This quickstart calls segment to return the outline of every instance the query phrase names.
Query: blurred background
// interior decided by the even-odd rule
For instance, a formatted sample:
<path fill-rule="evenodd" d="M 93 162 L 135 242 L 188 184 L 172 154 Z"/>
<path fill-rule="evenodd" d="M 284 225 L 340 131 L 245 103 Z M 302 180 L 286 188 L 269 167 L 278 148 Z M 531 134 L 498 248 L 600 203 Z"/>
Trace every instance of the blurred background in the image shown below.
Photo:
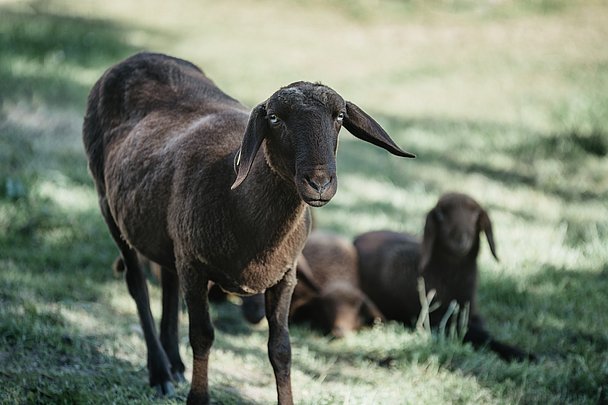
<path fill-rule="evenodd" d="M 116 1 L 0 1 L 0 371 L 2 403 L 183 402 L 188 389 L 182 385 L 175 400 L 157 399 L 146 385 L 145 348 L 134 307 L 122 280 L 113 276 L 110 266 L 117 253 L 101 218 L 81 143 L 81 126 L 88 90 L 107 68 L 137 51 L 151 50 L 193 61 L 225 92 L 253 107 L 280 87 L 297 80 L 320 81 L 369 112 L 404 149 L 418 154 L 416 160 L 402 160 L 357 140 L 344 129 L 338 155 L 339 192 L 329 205 L 315 211 L 319 227 L 350 236 L 373 229 L 392 229 L 421 235 L 425 215 L 444 191 L 468 192 L 487 209 L 493 222 L 500 263 L 495 263 L 484 245 L 480 259 L 479 307 L 490 329 L 499 338 L 537 352 L 542 359 L 536 364 L 506 364 L 489 352 L 473 352 L 470 348 L 388 323 L 335 342 L 302 328 L 292 328 L 293 380 L 296 402 L 310 404 L 435 403 L 606 403 L 608 399 L 608 202 L 608 3 L 598 0 L 338 0 Z M 213 309 L 218 332 L 212 353 L 210 376 L 211 395 L 217 403 L 272 403 L 275 399 L 274 379 L 266 355 L 266 325 L 251 327 L 242 321 L 236 304 L 226 304 Z M 191 354 L 187 341 L 187 317 L 182 315 L 182 351 L 189 367 Z M 159 298 L 158 286 L 152 286 L 152 296 Z"/>

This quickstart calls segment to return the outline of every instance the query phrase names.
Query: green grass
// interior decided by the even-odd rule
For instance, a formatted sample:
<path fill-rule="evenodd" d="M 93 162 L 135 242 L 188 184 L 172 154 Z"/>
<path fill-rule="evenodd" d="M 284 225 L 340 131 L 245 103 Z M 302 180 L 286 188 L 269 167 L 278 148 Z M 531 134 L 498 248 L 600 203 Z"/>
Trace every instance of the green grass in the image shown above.
<path fill-rule="evenodd" d="M 116 253 L 100 215 L 79 137 L 87 91 L 107 67 L 142 48 L 164 52 L 197 62 L 222 89 L 252 106 L 283 85 L 299 79 L 325 82 L 377 118 L 399 144 L 418 155 L 416 160 L 402 160 L 354 139 L 344 130 L 338 155 L 339 192 L 328 206 L 315 210 L 319 226 L 351 236 L 372 229 L 386 228 L 421 234 L 425 214 L 443 191 L 456 190 L 470 193 L 490 211 L 500 260 L 496 264 L 485 246 L 480 256 L 479 305 L 490 330 L 499 338 L 532 350 L 540 356 L 538 364 L 506 364 L 491 353 L 387 323 L 334 342 L 302 327 L 292 328 L 293 384 L 297 404 L 542 403 L 594 404 L 608 402 L 608 204 L 608 25 L 608 8 L 602 1 L 524 0 L 482 1 L 322 1 L 316 0 L 203 2 L 196 0 L 133 2 L 129 1 L 79 2 L 54 0 L 25 2 L 0 1 L 0 382 L 0 403 L 171 403 L 184 401 L 189 387 L 181 385 L 174 400 L 157 399 L 147 385 L 144 344 L 136 313 L 123 281 L 109 270 Z M 210 376 L 211 396 L 216 403 L 274 403 L 277 394 L 266 352 L 267 326 L 244 324 L 236 301 L 212 307 L 217 333 L 212 351 Z M 188 367 L 192 364 L 185 317 L 182 313 L 181 346 Z M 159 287 L 152 283 L 153 311 L 159 314 Z"/>

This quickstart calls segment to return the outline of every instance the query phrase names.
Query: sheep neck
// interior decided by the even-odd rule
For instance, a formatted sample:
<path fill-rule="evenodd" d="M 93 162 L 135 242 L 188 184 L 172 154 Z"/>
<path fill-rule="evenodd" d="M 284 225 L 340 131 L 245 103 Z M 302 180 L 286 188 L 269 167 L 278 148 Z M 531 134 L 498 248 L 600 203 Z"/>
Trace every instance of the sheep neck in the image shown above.
<path fill-rule="evenodd" d="M 256 159 L 249 175 L 239 187 L 232 191 L 223 209 L 231 213 L 230 220 L 223 222 L 224 232 L 221 237 L 224 241 L 224 248 L 205 252 L 204 256 L 215 269 L 222 270 L 215 273 L 214 278 L 226 289 L 236 292 L 259 292 L 277 283 L 288 269 L 293 266 L 304 244 L 308 231 L 307 223 L 305 218 L 306 206 L 299 196 L 292 182 L 288 182 L 269 167 L 261 152 Z"/>

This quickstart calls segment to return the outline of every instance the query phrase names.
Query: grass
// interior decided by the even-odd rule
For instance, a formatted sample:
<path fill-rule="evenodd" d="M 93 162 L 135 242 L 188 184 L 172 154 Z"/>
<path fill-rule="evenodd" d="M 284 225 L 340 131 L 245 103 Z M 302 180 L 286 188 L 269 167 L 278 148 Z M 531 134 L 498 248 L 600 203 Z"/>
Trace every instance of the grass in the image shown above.
<path fill-rule="evenodd" d="M 368 230 L 386 228 L 420 234 L 424 216 L 443 191 L 458 190 L 470 193 L 487 208 L 493 221 L 500 262 L 496 264 L 484 246 L 480 258 L 479 305 L 490 330 L 499 338 L 534 351 L 541 357 L 537 364 L 506 364 L 490 353 L 387 323 L 333 342 L 302 327 L 292 328 L 293 382 L 296 401 L 303 404 L 436 403 L 552 403 L 595 404 L 608 402 L 608 249 L 608 157 L 608 48 L 607 7 L 602 1 L 518 0 L 486 1 L 346 1 L 292 0 L 279 3 L 262 0 L 147 2 L 144 9 L 132 1 L 80 2 L 54 1 L 0 1 L 0 381 L 0 403 L 172 403 L 184 401 L 188 387 L 181 386 L 175 399 L 158 399 L 146 385 L 145 348 L 134 307 L 122 280 L 113 276 L 109 266 L 117 253 L 99 214 L 79 135 L 88 89 L 107 67 L 137 50 L 146 49 L 170 53 L 196 62 L 228 93 L 253 106 L 282 85 L 301 79 L 325 82 L 375 116 L 401 146 L 419 155 L 415 161 L 403 161 L 356 140 L 344 131 L 339 152 L 339 191 L 331 204 L 315 211 L 320 226 L 351 236 Z M 266 353 L 267 326 L 244 324 L 236 301 L 212 307 L 217 330 L 210 370 L 211 396 L 216 403 L 271 403 L 276 400 L 274 381 Z M 182 313 L 182 353 L 190 366 L 186 316 Z M 152 283 L 153 312 L 159 314 L 159 287 Z"/>

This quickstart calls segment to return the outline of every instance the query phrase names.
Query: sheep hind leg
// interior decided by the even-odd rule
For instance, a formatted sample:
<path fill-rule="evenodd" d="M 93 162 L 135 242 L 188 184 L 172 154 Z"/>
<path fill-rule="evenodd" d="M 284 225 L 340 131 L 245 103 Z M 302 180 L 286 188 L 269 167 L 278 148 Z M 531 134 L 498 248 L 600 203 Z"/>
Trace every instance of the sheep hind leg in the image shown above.
<path fill-rule="evenodd" d="M 268 355 L 273 368 L 277 387 L 278 401 L 279 405 L 288 405 L 293 404 L 290 373 L 291 363 L 291 351 L 288 327 L 288 316 L 291 297 L 296 283 L 295 269 L 290 269 L 278 284 L 266 290 L 265 295 L 265 303 L 266 315 L 269 325 Z"/>
<path fill-rule="evenodd" d="M 100 205 L 102 213 L 112 236 L 121 253 L 126 271 L 126 282 L 130 294 L 135 301 L 147 348 L 147 365 L 149 373 L 149 383 L 151 387 L 155 388 L 158 394 L 170 396 L 176 395 L 172 382 L 169 361 L 157 335 L 155 324 L 150 307 L 147 283 L 137 257 L 137 253 L 126 244 L 111 214 L 108 206 L 102 201 Z"/>
<path fill-rule="evenodd" d="M 162 315 L 160 327 L 160 341 L 170 361 L 173 380 L 178 383 L 185 382 L 184 374 L 185 368 L 179 353 L 179 337 L 178 333 L 179 311 L 179 285 L 177 273 L 162 266 L 161 271 L 162 299 Z"/>
<path fill-rule="evenodd" d="M 178 276 L 183 294 L 187 305 L 189 318 L 189 338 L 193 353 L 193 360 L 191 386 L 187 401 L 188 404 L 209 404 L 208 369 L 209 354 L 214 338 L 214 329 L 209 315 L 208 288 L 208 280 L 205 272 L 188 264 L 178 263 Z"/>

